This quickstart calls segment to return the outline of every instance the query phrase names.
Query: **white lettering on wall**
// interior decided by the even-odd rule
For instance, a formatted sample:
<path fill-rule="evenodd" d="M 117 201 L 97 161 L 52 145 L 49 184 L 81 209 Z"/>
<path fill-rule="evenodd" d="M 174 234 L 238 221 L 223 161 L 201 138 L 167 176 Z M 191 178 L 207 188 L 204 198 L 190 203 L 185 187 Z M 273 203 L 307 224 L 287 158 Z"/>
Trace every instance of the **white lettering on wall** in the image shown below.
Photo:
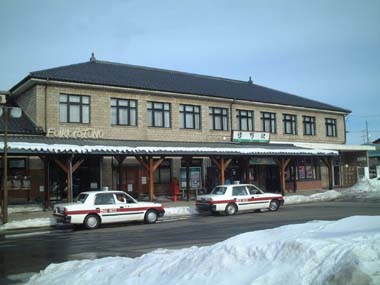
<path fill-rule="evenodd" d="M 80 129 L 60 128 L 49 128 L 47 132 L 47 136 L 49 137 L 53 137 L 74 138 L 81 138 L 85 139 L 87 138 L 96 139 L 103 138 L 104 136 L 104 131 L 95 129 L 93 128 Z"/>

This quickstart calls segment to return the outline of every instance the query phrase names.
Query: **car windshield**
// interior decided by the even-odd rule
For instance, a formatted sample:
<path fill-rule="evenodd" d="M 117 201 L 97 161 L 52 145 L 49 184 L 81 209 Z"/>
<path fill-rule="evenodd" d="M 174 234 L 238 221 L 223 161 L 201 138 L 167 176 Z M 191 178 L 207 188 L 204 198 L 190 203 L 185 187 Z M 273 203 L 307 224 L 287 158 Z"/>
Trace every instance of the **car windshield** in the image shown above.
<path fill-rule="evenodd" d="M 75 200 L 77 202 L 84 203 L 89 195 L 87 194 L 79 194 Z"/>
<path fill-rule="evenodd" d="M 226 191 L 227 187 L 218 186 L 214 188 L 210 194 L 220 195 L 224 195 Z"/>

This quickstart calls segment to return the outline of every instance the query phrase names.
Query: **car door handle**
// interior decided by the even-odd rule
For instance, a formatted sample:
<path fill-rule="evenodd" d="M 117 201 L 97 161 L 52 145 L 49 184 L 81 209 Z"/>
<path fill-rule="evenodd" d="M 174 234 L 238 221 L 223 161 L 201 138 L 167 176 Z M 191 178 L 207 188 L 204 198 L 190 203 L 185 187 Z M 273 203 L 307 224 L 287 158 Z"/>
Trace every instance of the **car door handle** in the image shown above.
<path fill-rule="evenodd" d="M 124 208 L 124 206 L 120 206 L 120 208 Z"/>
<path fill-rule="evenodd" d="M 100 210 L 100 208 L 96 208 L 96 210 Z"/>

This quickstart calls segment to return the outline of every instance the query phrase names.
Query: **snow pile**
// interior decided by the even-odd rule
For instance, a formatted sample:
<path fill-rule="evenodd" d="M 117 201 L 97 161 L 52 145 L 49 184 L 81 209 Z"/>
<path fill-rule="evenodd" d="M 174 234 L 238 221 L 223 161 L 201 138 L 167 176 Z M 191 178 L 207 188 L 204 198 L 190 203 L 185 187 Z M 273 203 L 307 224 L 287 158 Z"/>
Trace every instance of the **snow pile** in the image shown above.
<path fill-rule="evenodd" d="M 330 190 L 322 193 L 313 194 L 308 196 L 300 195 L 285 196 L 284 198 L 285 202 L 285 205 L 295 204 L 304 203 L 316 202 L 329 201 L 334 200 L 342 196 L 342 194 L 341 193 L 334 190 Z"/>
<path fill-rule="evenodd" d="M 44 270 L 32 277 L 27 284 L 50 284 L 73 284 L 131 284 L 135 285 L 144 284 L 165 285 L 176 284 L 253 284 L 277 285 L 282 284 L 356 284 L 380 284 L 380 216 L 357 216 L 335 221 L 315 221 L 304 224 L 283 226 L 278 228 L 242 234 L 211 246 L 201 247 L 194 247 L 177 250 L 160 249 L 134 259 L 123 257 L 111 257 L 93 260 L 71 261 L 59 264 L 51 264 Z"/>
<path fill-rule="evenodd" d="M 363 193 L 372 192 L 379 192 L 380 194 L 380 180 L 376 179 L 363 179 L 350 188 L 344 190 L 344 193 L 349 194 Z"/>
<path fill-rule="evenodd" d="M 0 226 L 0 231 L 3 230 L 17 229 L 24 228 L 30 228 L 43 227 L 52 226 L 56 224 L 56 222 L 54 218 L 36 218 L 32 219 L 28 219 L 24 220 L 14 221 L 1 225 Z"/>
<path fill-rule="evenodd" d="M 186 216 L 197 215 L 198 213 L 198 211 L 193 207 L 165 207 L 165 213 L 164 217 L 171 217 L 182 216 Z"/>
<path fill-rule="evenodd" d="M 33 204 L 28 204 L 26 205 L 9 205 L 8 208 L 8 214 L 18 213 L 25 212 L 34 212 L 43 211 L 43 209 L 41 205 Z"/>

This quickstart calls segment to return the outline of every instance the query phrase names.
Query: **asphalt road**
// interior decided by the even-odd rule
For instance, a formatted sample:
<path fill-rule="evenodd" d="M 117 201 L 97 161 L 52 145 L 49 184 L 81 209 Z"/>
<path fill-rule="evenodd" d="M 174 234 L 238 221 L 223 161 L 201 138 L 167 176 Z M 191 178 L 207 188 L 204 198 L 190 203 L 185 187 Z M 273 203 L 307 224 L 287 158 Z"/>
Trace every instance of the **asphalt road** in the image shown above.
<path fill-rule="evenodd" d="M 36 231 L 23 231 L 6 235 L 0 237 L 0 284 L 18 284 L 22 279 L 26 280 L 31 272 L 38 272 L 51 263 L 57 263 L 72 260 L 98 258 L 108 256 L 119 256 L 136 257 L 158 248 L 181 248 L 196 245 L 206 245 L 215 243 L 244 232 L 272 228 L 289 224 L 302 223 L 313 220 L 335 220 L 354 215 L 380 215 L 380 202 L 366 202 L 339 201 L 296 205 L 283 207 L 277 212 L 246 213 L 233 216 L 199 216 L 186 218 L 178 220 L 171 220 L 163 221 L 153 225 L 137 224 L 122 224 L 106 226 L 96 230 L 90 231 L 82 229 L 47 229 Z M 13 276 L 21 273 L 30 273 L 21 275 Z"/>

